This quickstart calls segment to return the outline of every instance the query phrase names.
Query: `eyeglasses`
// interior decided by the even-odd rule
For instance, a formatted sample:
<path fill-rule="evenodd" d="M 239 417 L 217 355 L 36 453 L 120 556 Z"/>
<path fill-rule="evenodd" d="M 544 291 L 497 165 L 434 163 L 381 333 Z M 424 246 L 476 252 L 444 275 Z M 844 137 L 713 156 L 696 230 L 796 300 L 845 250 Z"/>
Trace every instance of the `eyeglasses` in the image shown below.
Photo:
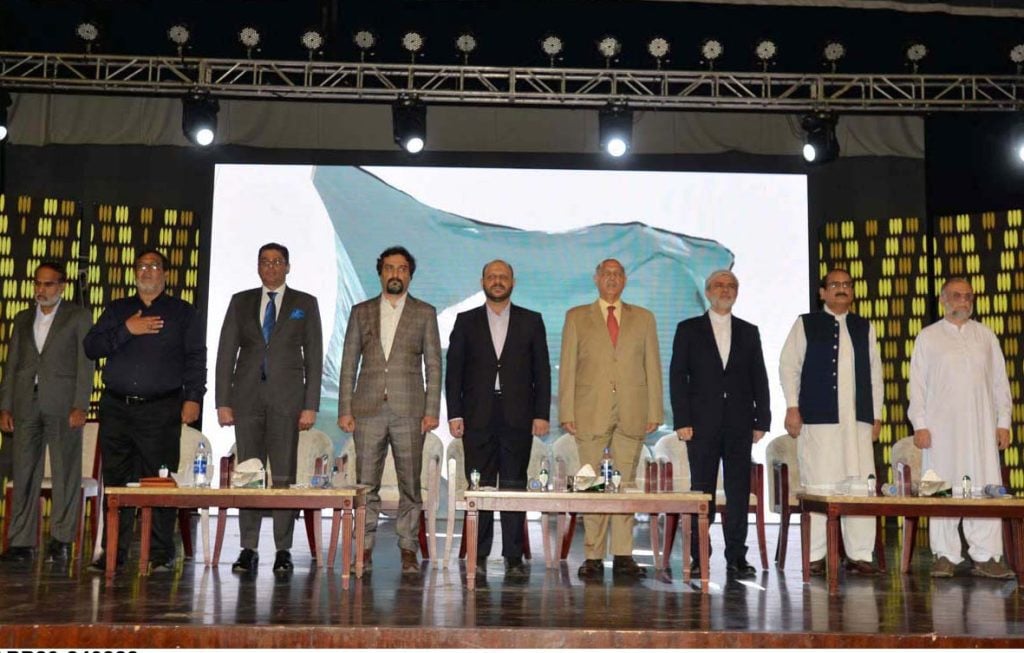
<path fill-rule="evenodd" d="M 974 297 L 973 292 L 966 292 L 962 293 L 958 292 L 948 292 L 947 295 L 949 299 L 956 301 L 973 301 Z"/>
<path fill-rule="evenodd" d="M 162 265 L 159 263 L 144 263 L 136 265 L 136 269 L 140 272 L 145 271 L 158 271 L 162 270 Z"/>
<path fill-rule="evenodd" d="M 826 284 L 827 288 L 834 290 L 837 289 L 849 289 L 853 287 L 853 281 L 833 281 Z"/>
<path fill-rule="evenodd" d="M 287 261 L 283 259 L 273 259 L 275 260 L 259 259 L 259 267 L 266 268 L 278 268 L 283 267 L 287 265 Z"/>
<path fill-rule="evenodd" d="M 52 288 L 56 286 L 60 285 L 65 282 L 55 281 L 40 281 L 36 280 L 33 282 L 35 287 L 40 288 Z"/>

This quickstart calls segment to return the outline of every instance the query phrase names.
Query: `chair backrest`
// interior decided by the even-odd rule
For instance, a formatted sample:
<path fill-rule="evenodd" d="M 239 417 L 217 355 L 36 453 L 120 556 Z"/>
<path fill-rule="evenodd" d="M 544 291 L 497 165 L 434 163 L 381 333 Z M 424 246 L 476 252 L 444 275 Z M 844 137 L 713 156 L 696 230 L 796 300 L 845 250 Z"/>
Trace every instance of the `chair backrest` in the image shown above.
<path fill-rule="evenodd" d="M 910 467 L 911 481 L 919 481 L 922 473 L 922 453 L 914 444 L 912 435 L 900 439 L 893 444 L 891 452 L 891 464 L 893 472 L 893 483 L 898 482 L 898 465 L 902 463 Z"/>
<path fill-rule="evenodd" d="M 555 440 L 551 447 L 553 460 L 561 459 L 565 464 L 565 472 L 567 476 L 575 475 L 581 465 L 576 441 L 573 435 L 566 433 Z M 551 469 L 551 474 L 555 475 L 555 470 Z"/>
<path fill-rule="evenodd" d="M 803 487 L 800 479 L 797 452 L 797 441 L 786 433 L 771 440 L 768 444 L 766 452 L 767 473 L 770 477 L 768 482 L 769 496 L 769 507 L 778 506 L 777 488 L 774 479 L 776 464 L 785 464 L 787 468 L 789 483 L 790 502 L 792 503 L 797 492 L 803 491 Z"/>
<path fill-rule="evenodd" d="M 88 422 L 83 426 L 82 437 L 82 477 L 87 478 L 99 479 L 101 472 L 98 430 L 99 422 Z M 52 471 L 49 450 L 46 446 L 44 454 L 44 478 L 52 478 Z"/>
<path fill-rule="evenodd" d="M 329 436 L 321 430 L 315 429 L 299 431 L 298 440 L 298 447 L 296 461 L 296 482 L 300 484 L 308 484 L 316 469 L 316 461 L 320 459 L 325 461 L 325 467 L 322 474 L 330 475 L 334 462 L 334 445 Z"/>
<path fill-rule="evenodd" d="M 180 477 L 186 477 L 191 478 L 192 470 L 192 466 L 198 444 L 201 439 L 204 443 L 212 461 L 212 446 L 210 440 L 203 434 L 199 431 L 187 425 L 183 424 L 181 430 L 179 452 L 179 461 L 177 473 Z"/>
<path fill-rule="evenodd" d="M 444 445 L 439 436 L 433 432 L 427 432 L 425 436 L 422 455 L 421 474 L 421 489 L 426 490 L 430 484 L 430 462 L 436 455 L 439 465 L 445 460 Z M 398 485 L 396 469 L 393 454 L 389 445 L 386 456 L 381 479 L 381 488 L 393 488 L 397 490 Z M 343 456 L 347 458 L 344 477 L 347 484 L 356 484 L 356 454 L 354 438 L 350 438 L 345 448 Z"/>
<path fill-rule="evenodd" d="M 356 466 L 356 450 L 354 441 L 354 437 L 350 436 L 347 441 L 342 453 L 341 458 L 343 462 L 343 466 L 339 468 L 339 473 L 342 477 L 342 482 L 346 485 L 354 485 L 357 483 Z"/>
<path fill-rule="evenodd" d="M 464 451 L 464 446 L 461 438 L 456 438 L 449 441 L 445 454 L 445 468 L 448 474 L 448 484 L 449 502 L 452 498 L 461 499 L 468 486 L 465 470 Z"/>
<path fill-rule="evenodd" d="M 666 459 L 672 463 L 673 489 L 678 492 L 689 491 L 691 487 L 690 475 L 686 443 L 678 438 L 675 433 L 670 433 L 661 437 L 655 444 L 653 454 L 653 460 Z"/>
<path fill-rule="evenodd" d="M 650 447 L 642 443 L 636 471 L 635 472 L 634 487 L 643 489 L 645 485 L 647 470 L 647 465 L 649 461 L 656 459 L 654 454 Z"/>
<path fill-rule="evenodd" d="M 532 437 L 531 452 L 527 470 L 527 480 L 538 477 L 541 469 L 548 466 L 551 452 L 551 447 L 538 437 Z M 549 475 L 553 471 L 548 469 Z"/>

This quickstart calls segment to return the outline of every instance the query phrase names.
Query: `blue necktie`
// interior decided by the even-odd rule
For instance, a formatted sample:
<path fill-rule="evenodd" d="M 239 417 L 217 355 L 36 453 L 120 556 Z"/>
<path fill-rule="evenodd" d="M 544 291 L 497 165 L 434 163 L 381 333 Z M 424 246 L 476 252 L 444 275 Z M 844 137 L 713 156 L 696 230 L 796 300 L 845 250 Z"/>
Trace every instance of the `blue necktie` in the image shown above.
<path fill-rule="evenodd" d="M 265 308 L 262 331 L 265 343 L 269 343 L 270 338 L 276 323 L 276 313 L 275 298 L 278 292 L 268 292 L 268 296 L 269 300 Z M 266 353 L 264 359 L 261 365 L 261 376 L 264 381 L 266 378 Z"/>

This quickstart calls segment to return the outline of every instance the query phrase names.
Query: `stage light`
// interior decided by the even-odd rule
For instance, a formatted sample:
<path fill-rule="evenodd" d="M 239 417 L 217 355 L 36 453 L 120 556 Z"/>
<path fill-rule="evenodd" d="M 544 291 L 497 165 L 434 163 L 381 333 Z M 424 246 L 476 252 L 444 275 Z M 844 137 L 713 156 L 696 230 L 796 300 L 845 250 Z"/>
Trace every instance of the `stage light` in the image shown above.
<path fill-rule="evenodd" d="M 610 155 L 617 158 L 622 156 L 628 152 L 631 146 L 633 117 L 632 112 L 626 105 L 612 103 L 608 105 L 599 112 L 599 129 L 600 145 L 603 150 Z"/>
<path fill-rule="evenodd" d="M 913 72 L 917 73 L 919 64 L 928 55 L 928 48 L 922 43 L 916 42 L 909 45 L 905 52 L 905 56 L 911 67 Z"/>
<path fill-rule="evenodd" d="M 825 44 L 823 51 L 823 56 L 833 73 L 835 72 L 838 62 L 845 56 L 846 52 L 845 46 L 840 41 L 832 40 Z"/>
<path fill-rule="evenodd" d="M 648 42 L 647 49 L 648 52 L 656 61 L 657 68 L 660 69 L 663 61 L 670 51 L 670 43 L 664 38 L 659 36 L 653 38 Z"/>
<path fill-rule="evenodd" d="M 762 69 L 766 71 L 768 66 L 772 63 L 778 52 L 778 48 L 774 41 L 767 39 L 762 39 L 755 45 L 755 55 L 762 65 Z"/>
<path fill-rule="evenodd" d="M 219 110 L 219 104 L 217 100 L 202 92 L 194 92 L 183 98 L 182 128 L 185 135 L 191 142 L 203 147 L 211 145 L 215 138 L 217 126 L 217 114 Z"/>
<path fill-rule="evenodd" d="M 409 31 L 403 35 L 401 42 L 403 48 L 410 53 L 414 55 L 422 51 L 425 44 L 425 38 L 419 32 L 413 31 Z"/>
<path fill-rule="evenodd" d="M 1010 138 L 1011 146 L 1013 151 L 1014 161 L 1017 165 L 1024 166 L 1024 116 L 1018 116 L 1014 125 L 1010 128 Z"/>
<path fill-rule="evenodd" d="M 0 143 L 5 142 L 7 138 L 8 134 L 7 110 L 11 103 L 10 94 L 5 90 L 0 88 Z"/>
<path fill-rule="evenodd" d="M 303 47 L 309 51 L 310 58 L 316 52 L 321 50 L 325 42 L 324 36 L 317 29 L 307 29 L 302 35 L 300 40 Z"/>
<path fill-rule="evenodd" d="M 91 53 L 91 50 L 99 35 L 99 27 L 95 22 L 89 21 L 83 21 L 76 26 L 75 34 L 85 43 L 86 53 Z"/>
<path fill-rule="evenodd" d="M 1009 57 L 1012 63 L 1016 65 L 1017 72 L 1018 76 L 1022 71 L 1022 67 L 1024 67 L 1024 44 L 1017 44 L 1010 50 Z"/>
<path fill-rule="evenodd" d="M 393 129 L 393 139 L 402 149 L 411 154 L 417 154 L 425 148 L 426 128 L 426 106 L 417 99 L 406 96 L 399 99 L 392 107 Z"/>
<path fill-rule="evenodd" d="M 359 29 L 353 36 L 353 41 L 360 51 L 360 61 L 365 61 L 367 54 L 372 54 L 373 49 L 377 43 L 377 37 L 375 33 L 367 29 Z"/>
<path fill-rule="evenodd" d="M 463 63 L 464 65 L 468 63 L 469 54 L 476 50 L 478 43 L 474 35 L 467 32 L 461 34 L 456 38 L 455 43 L 456 48 L 462 55 Z"/>
<path fill-rule="evenodd" d="M 544 37 L 540 43 L 542 51 L 549 57 L 551 66 L 554 66 L 556 60 L 559 54 L 563 51 L 564 43 L 561 38 L 553 34 L 549 34 Z"/>
<path fill-rule="evenodd" d="M 703 40 L 701 47 L 702 63 L 706 63 L 710 69 L 714 69 L 714 62 L 721 57 L 724 52 L 724 48 L 719 40 L 711 38 Z"/>
<path fill-rule="evenodd" d="M 175 45 L 179 56 L 182 56 L 185 49 L 191 37 L 191 35 L 187 25 L 180 23 L 171 26 L 167 32 L 167 36 L 170 42 Z"/>
<path fill-rule="evenodd" d="M 838 118 L 834 113 L 826 112 L 816 112 L 802 116 L 801 125 L 805 133 L 805 137 L 802 152 L 804 160 L 809 164 L 820 165 L 834 160 L 838 157 L 840 149 L 835 132 L 835 128 Z"/>
<path fill-rule="evenodd" d="M 246 49 L 247 57 L 251 57 L 253 51 L 258 51 L 258 46 L 261 40 L 260 32 L 254 26 L 246 26 L 241 29 L 238 34 L 238 40 Z"/>
<path fill-rule="evenodd" d="M 621 51 L 621 43 L 616 37 L 608 35 L 601 38 L 597 44 L 597 48 L 602 57 L 606 59 L 606 66 L 610 67 L 613 60 Z"/>

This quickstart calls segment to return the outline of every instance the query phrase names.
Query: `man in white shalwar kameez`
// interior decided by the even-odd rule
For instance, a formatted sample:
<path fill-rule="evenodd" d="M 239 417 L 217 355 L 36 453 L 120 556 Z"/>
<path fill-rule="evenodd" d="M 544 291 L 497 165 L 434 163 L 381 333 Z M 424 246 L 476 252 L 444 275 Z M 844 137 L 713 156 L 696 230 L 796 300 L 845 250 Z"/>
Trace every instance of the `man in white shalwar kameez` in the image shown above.
<path fill-rule="evenodd" d="M 976 494 L 987 484 L 1002 484 L 998 452 L 1009 446 L 1012 402 L 1004 358 L 997 338 L 989 328 L 970 318 L 973 312 L 973 290 L 964 278 L 952 278 L 943 285 L 940 298 L 946 314 L 942 320 L 923 329 L 917 337 L 911 360 L 909 418 L 913 424 L 915 445 L 922 450 L 922 470 L 931 469 L 959 490 L 962 477 L 969 474 Z M 994 578 L 1013 578 L 1014 574 L 1002 559 L 1001 519 L 963 518 L 963 529 L 975 575 Z M 932 577 L 950 577 L 963 559 L 956 518 L 932 518 L 929 523 L 931 549 L 936 558 L 932 568 Z"/>
<path fill-rule="evenodd" d="M 790 436 L 798 439 L 797 451 L 801 480 L 807 491 L 828 494 L 847 492 L 851 483 L 865 491 L 868 476 L 875 473 L 872 442 L 878 439 L 881 427 L 883 388 L 880 354 L 874 329 L 870 321 L 849 312 L 853 299 L 853 279 L 845 270 L 831 270 L 821 284 L 819 295 L 825 306 L 824 311 L 802 315 L 796 320 L 786 341 L 780 359 L 780 378 L 787 404 L 785 427 Z M 842 517 L 841 524 L 848 572 L 864 575 L 878 574 L 879 570 L 872 560 L 876 526 L 874 517 Z M 826 548 L 825 515 L 812 514 L 810 538 L 811 575 L 824 575 Z"/>

